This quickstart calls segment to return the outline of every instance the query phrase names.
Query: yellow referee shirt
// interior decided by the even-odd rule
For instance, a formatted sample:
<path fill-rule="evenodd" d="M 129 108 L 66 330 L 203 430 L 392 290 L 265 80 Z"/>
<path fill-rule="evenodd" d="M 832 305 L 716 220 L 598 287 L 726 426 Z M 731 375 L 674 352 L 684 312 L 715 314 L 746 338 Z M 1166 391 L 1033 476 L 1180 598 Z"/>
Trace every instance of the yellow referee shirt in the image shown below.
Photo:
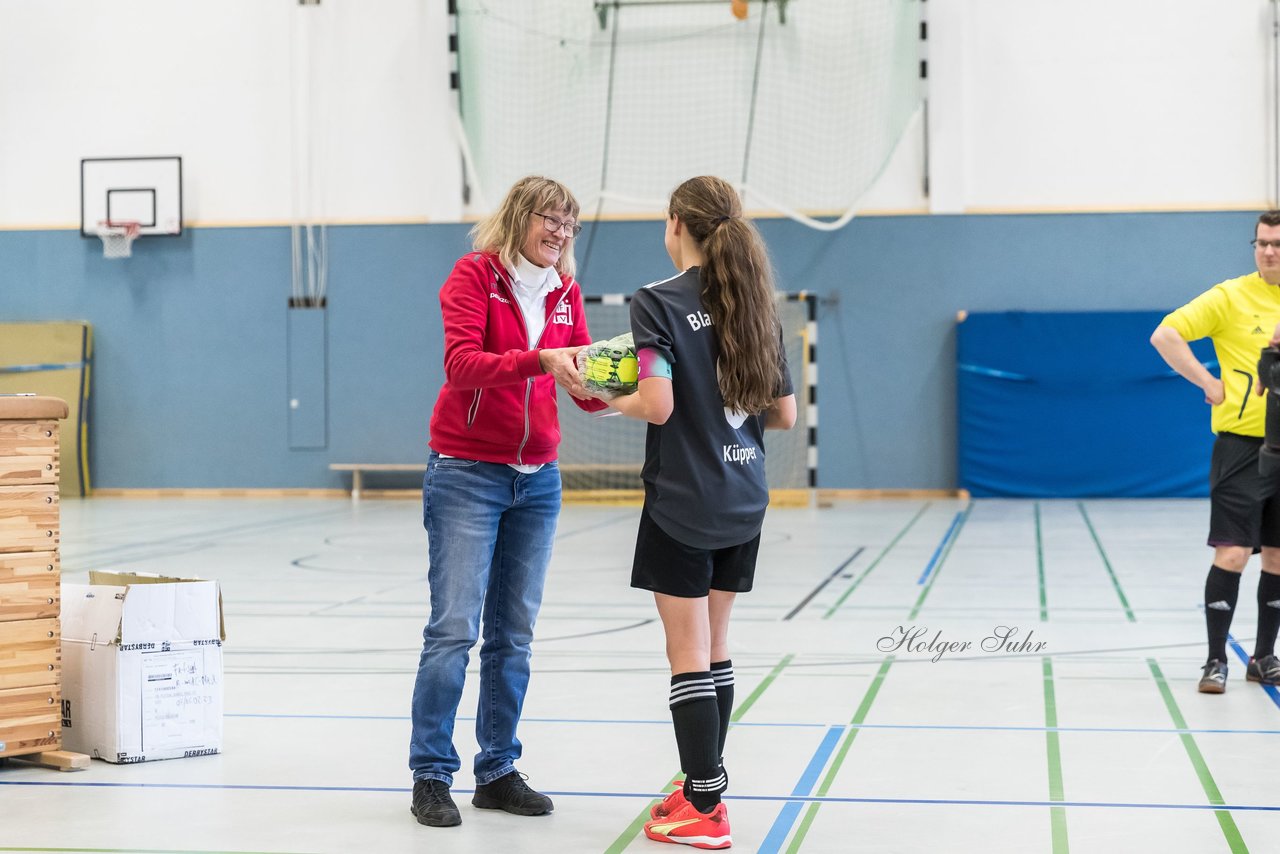
<path fill-rule="evenodd" d="M 1212 339 L 1224 386 L 1224 402 L 1212 408 L 1211 426 L 1214 433 L 1226 432 L 1259 437 L 1264 436 L 1265 398 L 1252 394 L 1261 349 L 1267 346 L 1280 318 L 1280 286 L 1270 285 L 1257 272 L 1220 283 L 1164 318 L 1161 325 L 1173 327 L 1186 342 L 1208 337 Z"/>

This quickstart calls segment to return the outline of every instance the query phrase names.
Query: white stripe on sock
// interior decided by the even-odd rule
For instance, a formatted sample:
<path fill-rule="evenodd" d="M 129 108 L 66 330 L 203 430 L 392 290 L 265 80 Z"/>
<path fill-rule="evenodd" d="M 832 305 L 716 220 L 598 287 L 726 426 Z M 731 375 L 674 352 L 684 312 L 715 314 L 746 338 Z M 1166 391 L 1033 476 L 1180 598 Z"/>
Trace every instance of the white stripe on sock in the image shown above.
<path fill-rule="evenodd" d="M 669 700 L 669 706 L 673 708 L 678 705 L 697 700 L 704 699 L 716 700 L 716 695 L 713 689 L 702 690 L 695 693 L 687 693 L 677 696 L 673 694 Z"/>
<path fill-rule="evenodd" d="M 697 680 L 679 683 L 671 686 L 670 691 L 670 696 L 674 697 L 694 692 L 706 691 L 710 691 L 714 692 L 714 683 L 709 679 Z"/>
<path fill-rule="evenodd" d="M 727 787 L 727 775 L 722 771 L 718 777 L 707 780 L 703 780 L 689 779 L 691 791 L 704 792 L 712 792 L 721 791 Z"/>

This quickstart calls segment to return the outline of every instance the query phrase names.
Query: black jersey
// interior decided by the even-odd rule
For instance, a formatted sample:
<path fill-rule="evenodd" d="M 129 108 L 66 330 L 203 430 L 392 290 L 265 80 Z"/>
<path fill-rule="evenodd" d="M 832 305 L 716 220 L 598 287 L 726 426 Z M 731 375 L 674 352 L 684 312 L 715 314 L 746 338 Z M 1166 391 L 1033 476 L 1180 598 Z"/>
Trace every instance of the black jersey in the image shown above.
<path fill-rule="evenodd" d="M 726 410 L 717 380 L 718 340 L 710 317 L 701 304 L 699 270 L 695 266 L 675 277 L 640 288 L 631 300 L 630 317 L 636 350 L 653 349 L 671 364 L 674 408 L 665 425 L 648 425 L 643 475 L 646 491 L 646 504 L 653 519 L 673 538 L 694 548 L 717 549 L 744 543 L 759 534 L 768 500 L 763 441 L 764 415 L 738 413 Z M 783 350 L 779 397 L 793 393 Z"/>

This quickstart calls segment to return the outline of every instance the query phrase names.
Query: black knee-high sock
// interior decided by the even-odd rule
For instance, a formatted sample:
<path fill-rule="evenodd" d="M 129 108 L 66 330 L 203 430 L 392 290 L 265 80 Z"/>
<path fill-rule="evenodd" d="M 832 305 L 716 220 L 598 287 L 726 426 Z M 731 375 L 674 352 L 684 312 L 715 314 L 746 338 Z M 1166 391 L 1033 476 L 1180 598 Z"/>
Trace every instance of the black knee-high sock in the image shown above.
<path fill-rule="evenodd" d="M 1257 637 L 1255 643 L 1255 660 L 1274 654 L 1277 631 L 1280 627 L 1280 576 L 1262 571 L 1257 590 L 1258 620 Z"/>
<path fill-rule="evenodd" d="M 722 763 L 733 706 L 734 698 L 734 678 L 731 660 L 727 659 L 724 661 L 711 663 L 711 675 L 715 686 L 716 698 L 719 715 L 719 733 L 718 748 Z"/>
<path fill-rule="evenodd" d="M 720 793 L 726 789 L 726 779 L 720 764 L 718 747 L 719 715 L 714 681 L 709 671 L 675 674 L 671 679 L 669 702 L 682 769 L 686 776 L 684 787 L 685 797 L 703 813 L 710 812 L 720 801 Z"/>
<path fill-rule="evenodd" d="M 1231 572 L 1213 564 L 1207 576 L 1205 590 L 1205 611 L 1209 648 L 1208 658 L 1227 662 L 1226 642 L 1237 601 L 1241 576 L 1241 572 Z"/>

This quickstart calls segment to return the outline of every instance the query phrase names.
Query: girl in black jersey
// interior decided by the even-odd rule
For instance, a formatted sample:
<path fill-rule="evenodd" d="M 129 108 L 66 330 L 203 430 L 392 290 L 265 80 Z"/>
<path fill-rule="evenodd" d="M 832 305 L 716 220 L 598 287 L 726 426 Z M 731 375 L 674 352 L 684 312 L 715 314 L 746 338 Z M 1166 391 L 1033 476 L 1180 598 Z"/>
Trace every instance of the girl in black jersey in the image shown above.
<path fill-rule="evenodd" d="M 729 616 L 736 594 L 752 588 L 761 525 L 768 500 L 764 463 L 763 430 L 791 428 L 797 411 L 782 344 L 770 263 L 760 234 L 742 215 L 739 194 L 723 179 L 703 176 L 687 180 L 671 194 L 664 243 L 679 275 L 641 288 L 631 302 L 631 323 L 639 365 L 638 392 L 609 402 L 623 414 L 647 421 L 644 502 L 633 567 L 632 586 L 652 590 L 664 628 L 672 675 L 669 700 L 685 784 L 652 809 L 644 831 L 650 839 L 716 849 L 733 843 L 721 795 L 728 785 L 722 759 L 733 699 L 733 676 L 727 641 Z"/>

